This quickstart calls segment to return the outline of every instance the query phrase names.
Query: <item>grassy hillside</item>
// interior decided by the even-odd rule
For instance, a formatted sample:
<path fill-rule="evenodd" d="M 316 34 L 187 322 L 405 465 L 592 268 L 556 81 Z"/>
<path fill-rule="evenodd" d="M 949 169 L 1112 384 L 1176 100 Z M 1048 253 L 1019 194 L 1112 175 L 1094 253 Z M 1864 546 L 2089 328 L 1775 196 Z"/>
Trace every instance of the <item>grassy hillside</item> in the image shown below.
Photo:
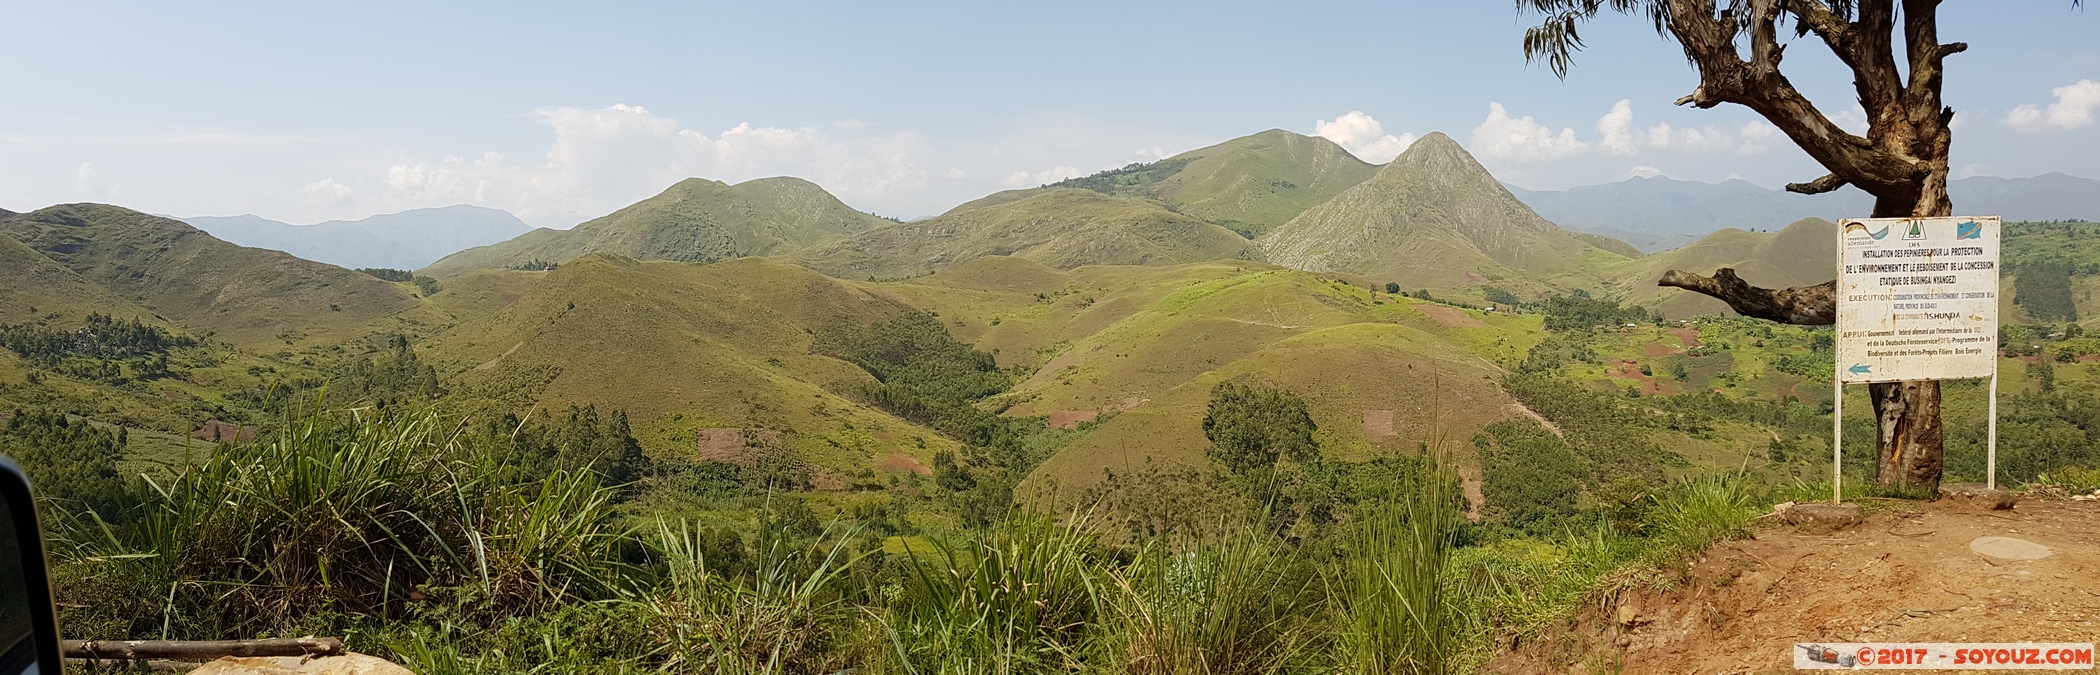
<path fill-rule="evenodd" d="M 835 467 L 866 466 L 878 453 L 905 452 L 927 458 L 934 448 L 951 447 L 953 443 L 848 399 L 842 394 L 871 378 L 853 364 L 810 353 L 814 332 L 884 320 L 908 307 L 801 268 L 753 258 L 702 266 L 636 260 L 599 254 L 580 259 L 551 272 L 512 302 L 439 335 L 425 346 L 431 360 L 462 395 L 483 401 L 496 410 L 557 409 L 574 403 L 628 411 L 646 448 L 690 457 L 698 428 L 762 428 L 785 433 L 784 442 L 812 461 Z"/>
<path fill-rule="evenodd" d="M 1229 269 L 1216 264 L 1176 268 L 1179 286 L 1160 296 L 1149 283 L 1123 283 L 1129 294 L 1103 293 L 1095 302 L 1125 304 L 1104 326 L 1086 325 L 1052 303 L 1032 314 L 1044 319 L 1068 315 L 1056 340 L 1043 349 L 1051 357 L 1025 382 L 1003 398 L 1011 414 L 1099 417 L 1100 425 L 1043 464 L 1033 480 L 1080 488 L 1100 479 L 1104 468 L 1140 467 L 1148 458 L 1167 465 L 1200 466 L 1205 442 L 1199 424 L 1212 387 L 1230 378 L 1253 377 L 1295 390 L 1307 398 L 1331 456 L 1358 460 L 1428 439 L 1432 428 L 1463 440 L 1487 423 L 1519 415 L 1498 388 L 1499 361 L 1519 358 L 1538 334 L 1538 318 L 1496 316 L 1381 294 L 1322 275 L 1270 268 Z M 1392 435 L 1370 435 L 1364 422 L 1367 410 L 1389 422 Z M 1429 395 L 1442 382 L 1445 417 L 1433 426 Z M 1006 327 L 1005 319 L 984 334 Z"/>
<path fill-rule="evenodd" d="M 985 256 L 1015 256 L 1060 269 L 1091 265 L 1167 265 L 1219 259 L 1259 259 L 1259 253 L 1251 243 L 1231 231 L 1135 198 L 1112 196 L 1087 190 L 1060 188 L 1002 204 L 872 230 L 838 242 L 795 253 L 788 259 L 840 278 L 899 278 L 923 275 Z"/>
<path fill-rule="evenodd" d="M 1008 203 L 1059 188 L 1078 188 L 1147 199 L 1176 212 L 1220 225 L 1250 238 L 1262 235 L 1302 212 L 1373 176 L 1378 168 L 1356 158 L 1330 140 L 1274 129 L 1187 152 L 1153 163 L 1133 165 L 1038 188 L 1003 191 L 954 207 L 948 215 Z"/>
<path fill-rule="evenodd" d="M 6 269 L 5 284 L 0 284 L 0 324 L 30 321 L 44 322 L 56 326 L 71 326 L 79 323 L 92 311 L 124 318 L 158 321 L 152 313 L 92 282 L 12 238 L 0 237 L 0 269 Z"/>
<path fill-rule="evenodd" d="M 739 257 L 781 254 L 887 224 L 884 219 L 852 209 L 813 183 L 796 178 L 776 177 L 731 184 L 696 178 L 679 182 L 660 194 L 567 230 L 538 229 L 502 243 L 465 250 L 435 262 L 423 272 L 443 279 L 477 269 L 514 267 L 534 262 L 564 263 L 591 253 L 611 253 L 638 259 L 705 263 Z"/>
<path fill-rule="evenodd" d="M 1655 283 L 1666 270 L 1677 269 L 1709 275 L 1721 267 L 1732 268 L 1749 283 L 1763 287 L 1780 288 L 1818 284 L 1835 278 L 1835 223 L 1816 218 L 1799 220 L 1778 232 L 1750 232 L 1731 228 L 1720 230 L 1688 246 L 1626 263 L 1621 269 L 1609 272 L 1611 287 L 1626 303 L 1654 308 L 1673 319 L 1730 313 L 1724 303 L 1703 295 L 1672 288 L 1656 287 Z"/>
<path fill-rule="evenodd" d="M 72 203 L 0 219 L 0 232 L 114 295 L 156 313 L 198 335 L 209 335 L 244 346 L 335 343 L 378 331 L 401 330 L 436 318 L 417 311 L 420 303 L 402 286 L 330 265 L 303 260 L 281 252 L 244 248 L 219 240 L 185 224 L 113 206 Z M 75 295 L 82 301 L 94 299 L 89 295 Z"/>
<path fill-rule="evenodd" d="M 1592 244 L 1593 236 L 1579 236 L 1544 220 L 1515 198 L 1456 142 L 1439 132 L 1422 138 L 1372 178 L 1303 213 L 1261 240 L 1271 262 L 1298 269 L 1347 272 L 1398 283 L 1409 289 L 1457 289 L 1491 283 L 1516 290 L 1537 290 L 1543 282 L 1581 286 L 1595 283 L 1589 271 L 1623 261 L 1631 251 L 1609 252 Z"/>

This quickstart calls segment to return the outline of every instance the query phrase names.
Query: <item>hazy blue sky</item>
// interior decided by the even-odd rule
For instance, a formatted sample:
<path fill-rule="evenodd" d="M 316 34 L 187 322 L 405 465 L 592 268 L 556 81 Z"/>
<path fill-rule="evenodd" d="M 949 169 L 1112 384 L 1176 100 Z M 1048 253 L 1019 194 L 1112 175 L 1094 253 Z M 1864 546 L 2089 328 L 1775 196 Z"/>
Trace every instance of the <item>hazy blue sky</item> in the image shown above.
<path fill-rule="evenodd" d="M 1502 179 L 1534 189 L 1600 183 L 1652 172 L 1707 182 L 1739 177 L 1768 186 L 1821 175 L 1806 157 L 1744 109 L 1687 110 L 1668 105 L 1696 82 L 1678 50 L 1629 17 L 1610 17 L 1590 28 L 1591 47 L 1566 82 L 1524 62 L 1517 46 L 1526 22 L 1510 2 L 1257 3 L 671 3 L 375 2 L 133 3 L 0 0 L 0 207 L 19 211 L 67 201 L 100 201 L 176 215 L 255 214 L 300 223 L 465 202 L 513 210 L 534 224 L 565 227 L 654 193 L 685 175 L 736 181 L 782 173 L 813 179 L 856 207 L 899 217 L 926 215 L 989 192 L 1159 157 L 1274 127 L 1331 136 L 1369 160 L 1383 162 L 1415 136 L 1442 130 L 1466 144 Z M 2059 0 L 1954 0 L 1942 11 L 1942 37 L 1972 45 L 1949 62 L 1948 99 L 1962 113 L 1954 157 L 1962 175 L 2100 174 L 2100 13 Z M 1849 81 L 1812 37 L 1787 53 L 1791 76 L 1834 115 L 1854 117 Z"/>

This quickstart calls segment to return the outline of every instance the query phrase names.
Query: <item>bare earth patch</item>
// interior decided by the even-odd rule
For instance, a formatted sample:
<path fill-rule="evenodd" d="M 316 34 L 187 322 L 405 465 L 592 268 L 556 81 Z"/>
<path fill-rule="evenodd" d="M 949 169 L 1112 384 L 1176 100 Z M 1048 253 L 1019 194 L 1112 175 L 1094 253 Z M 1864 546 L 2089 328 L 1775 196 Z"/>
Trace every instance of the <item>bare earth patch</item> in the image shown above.
<path fill-rule="evenodd" d="M 1425 304 L 1418 304 L 1414 308 L 1441 325 L 1448 327 L 1485 327 L 1485 323 L 1461 310 L 1456 308 Z"/>
<path fill-rule="evenodd" d="M 1364 410 L 1362 416 L 1362 429 L 1367 438 L 1374 441 L 1397 437 L 1394 421 L 1394 410 Z"/>
<path fill-rule="evenodd" d="M 1054 411 L 1049 413 L 1047 423 L 1049 427 L 1061 429 L 1075 429 L 1082 423 L 1094 421 L 1100 416 L 1100 410 L 1076 410 L 1074 411 Z"/>
<path fill-rule="evenodd" d="M 2100 501 L 2021 501 L 2012 512 L 1943 503 L 1903 503 L 1891 512 L 1871 513 L 1863 525 L 1820 536 L 1781 525 L 1759 529 L 1755 539 L 1721 543 L 1693 562 L 1672 591 L 1630 590 L 1592 607 L 1565 629 L 1522 644 L 1491 662 L 1488 673 L 1585 673 L 1619 664 L 1626 673 L 1791 673 L 1791 646 L 1797 642 L 2100 642 L 2100 535 Z M 1986 537 L 2008 537 L 2048 548 L 2049 556 L 2025 560 L 1977 553 L 2000 544 Z"/>
<path fill-rule="evenodd" d="M 932 469 L 911 455 L 899 452 L 891 454 L 880 459 L 877 464 L 878 468 L 884 471 L 899 473 L 911 473 L 919 475 L 931 475 Z"/>

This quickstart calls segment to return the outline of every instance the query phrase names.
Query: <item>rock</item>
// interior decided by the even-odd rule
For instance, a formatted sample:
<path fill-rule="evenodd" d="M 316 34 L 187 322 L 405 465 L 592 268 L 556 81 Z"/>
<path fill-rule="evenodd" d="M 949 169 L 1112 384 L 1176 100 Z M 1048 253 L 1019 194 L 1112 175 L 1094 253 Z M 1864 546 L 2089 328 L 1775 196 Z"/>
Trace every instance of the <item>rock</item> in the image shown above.
<path fill-rule="evenodd" d="M 1995 536 L 1982 536 L 1971 541 L 1970 548 L 1973 552 L 1994 558 L 2014 560 L 2034 560 L 2052 556 L 2052 550 L 2044 545 L 2029 541 L 2015 538 Z"/>
<path fill-rule="evenodd" d="M 1990 489 L 1981 483 L 1954 483 L 1940 486 L 1940 496 L 1955 503 L 1973 505 L 1992 510 L 2012 510 L 2017 499 L 2015 494 L 2007 491 Z"/>
<path fill-rule="evenodd" d="M 1833 504 L 1818 502 L 1795 504 L 1779 512 L 1780 519 L 1784 522 L 1813 531 L 1828 532 L 1856 525 L 1864 521 L 1859 508 L 1856 504 Z"/>
<path fill-rule="evenodd" d="M 302 657 L 225 657 L 206 663 L 190 672 L 194 675 L 415 675 L 409 669 L 376 657 L 357 653 L 348 653 L 338 656 L 318 657 L 302 661 Z"/>

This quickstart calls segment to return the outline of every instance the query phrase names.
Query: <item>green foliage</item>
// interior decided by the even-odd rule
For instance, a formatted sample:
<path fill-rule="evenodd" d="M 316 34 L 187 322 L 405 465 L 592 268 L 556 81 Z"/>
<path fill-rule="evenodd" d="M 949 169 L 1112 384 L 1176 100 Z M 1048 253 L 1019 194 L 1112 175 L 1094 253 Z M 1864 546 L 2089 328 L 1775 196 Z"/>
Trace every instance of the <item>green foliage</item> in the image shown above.
<path fill-rule="evenodd" d="M 1387 282 L 1384 286 L 1385 292 L 1389 294 L 1398 295 L 1402 293 L 1400 285 L 1396 282 Z"/>
<path fill-rule="evenodd" d="M 1491 424 L 1473 439 L 1480 452 L 1483 495 L 1486 501 L 1485 516 L 1528 532 L 1549 534 L 1567 517 L 1575 513 L 1576 499 L 1584 484 L 1591 479 L 1591 468 L 1560 437 L 1536 425 L 1505 421 Z"/>
<path fill-rule="evenodd" d="M 2021 265 L 2017 268 L 2014 283 L 2014 301 L 2033 318 L 2040 321 L 2076 321 L 2078 316 L 2070 285 L 2071 264 L 2060 260 L 2044 260 Z"/>
<path fill-rule="evenodd" d="M 488 422 L 478 434 L 465 436 L 462 441 L 472 445 L 478 454 L 498 459 L 509 481 L 539 481 L 559 472 L 592 475 L 600 486 L 615 487 L 630 484 L 653 471 L 653 463 L 643 452 L 633 435 L 624 410 L 601 416 L 595 406 L 571 406 L 564 412 L 536 418 L 527 423 L 508 415 Z M 623 489 L 616 496 L 630 496 Z"/>
<path fill-rule="evenodd" d="M 53 368 L 67 359 L 121 360 L 163 355 L 174 349 L 197 346 L 195 338 L 176 335 L 160 327 L 145 324 L 136 319 L 118 320 L 103 314 L 93 313 L 88 315 L 85 326 L 72 330 L 58 330 L 27 323 L 0 326 L 0 344 L 24 359 Z"/>
<path fill-rule="evenodd" d="M 1319 462 L 1320 451 L 1315 435 L 1317 428 L 1310 416 L 1304 400 L 1291 391 L 1235 382 L 1225 382 L 1214 388 L 1202 427 L 1212 446 L 1205 451 L 1208 458 L 1236 476 L 1248 476 L 1271 469 L 1281 458 L 1305 464 Z"/>
<path fill-rule="evenodd" d="M 0 454 L 13 458 L 32 479 L 38 498 L 45 503 L 46 518 L 66 518 L 76 514 L 113 521 L 128 518 L 127 511 L 136 505 L 137 485 L 128 485 L 118 472 L 117 462 L 122 459 L 129 435 L 122 427 L 104 428 L 61 413 L 41 410 L 16 410 L 0 430 Z"/>
<path fill-rule="evenodd" d="M 358 268 L 356 271 L 390 282 L 409 282 L 414 276 L 411 271 L 386 268 Z"/>
<path fill-rule="evenodd" d="M 1121 168 L 1107 170 L 1083 177 L 1066 179 L 1046 186 L 1055 187 L 1082 188 L 1106 194 L 1114 194 L 1121 191 L 1154 184 L 1181 171 L 1189 163 L 1188 159 L 1167 159 L 1148 163 L 1133 163 Z"/>
<path fill-rule="evenodd" d="M 1596 327 L 1614 327 L 1629 323 L 1645 323 L 1653 319 L 1647 310 L 1639 307 L 1621 307 L 1618 302 L 1593 298 L 1586 293 L 1578 291 L 1570 294 L 1552 296 L 1529 307 L 1546 315 L 1545 326 L 1548 331 L 1576 331 L 1589 330 Z"/>

